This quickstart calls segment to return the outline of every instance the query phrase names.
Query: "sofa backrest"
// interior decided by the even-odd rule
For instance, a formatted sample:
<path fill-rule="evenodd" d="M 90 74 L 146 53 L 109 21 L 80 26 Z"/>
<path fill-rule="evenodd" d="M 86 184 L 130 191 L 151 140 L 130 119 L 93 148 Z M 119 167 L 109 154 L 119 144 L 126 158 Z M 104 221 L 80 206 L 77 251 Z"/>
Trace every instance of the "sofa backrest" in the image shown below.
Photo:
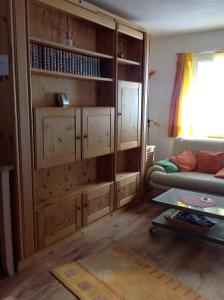
<path fill-rule="evenodd" d="M 188 148 L 190 148 L 195 155 L 197 151 L 198 150 L 217 151 L 224 152 L 224 139 L 216 139 L 212 138 L 202 139 L 194 138 L 196 139 L 190 138 L 185 138 L 179 137 L 175 139 L 173 143 L 172 152 L 173 155 L 176 155 L 180 153 Z"/>

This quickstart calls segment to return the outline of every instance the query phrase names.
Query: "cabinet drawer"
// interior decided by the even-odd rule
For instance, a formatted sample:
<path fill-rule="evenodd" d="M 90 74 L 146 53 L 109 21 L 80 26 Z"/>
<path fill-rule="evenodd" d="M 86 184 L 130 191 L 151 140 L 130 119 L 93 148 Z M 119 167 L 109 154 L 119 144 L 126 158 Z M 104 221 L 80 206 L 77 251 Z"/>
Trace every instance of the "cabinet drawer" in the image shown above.
<path fill-rule="evenodd" d="M 83 221 L 83 225 L 86 225 L 96 220 L 105 215 L 109 214 L 112 208 L 113 194 L 113 184 L 107 184 L 107 185 L 97 188 L 93 190 L 87 191 L 82 194 L 82 203 Z"/>
<path fill-rule="evenodd" d="M 81 227 L 81 196 L 80 194 L 70 199 L 63 199 L 59 202 L 48 207 L 43 208 L 37 211 L 37 237 L 38 249 L 45 247 L 66 236 L 74 232 Z"/>
<path fill-rule="evenodd" d="M 117 195 L 117 207 L 120 207 L 125 205 L 135 199 L 137 195 L 139 188 L 139 174 L 136 174 L 123 179 L 122 179 L 116 183 Z"/>

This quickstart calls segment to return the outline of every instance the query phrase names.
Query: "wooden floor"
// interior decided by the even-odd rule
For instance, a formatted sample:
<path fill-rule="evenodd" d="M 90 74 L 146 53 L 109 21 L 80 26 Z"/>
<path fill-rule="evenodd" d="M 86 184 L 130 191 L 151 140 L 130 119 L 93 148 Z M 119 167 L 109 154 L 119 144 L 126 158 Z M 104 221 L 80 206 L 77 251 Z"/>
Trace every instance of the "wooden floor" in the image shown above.
<path fill-rule="evenodd" d="M 36 262 L 31 266 L 10 278 L 4 279 L 0 281 L 0 299 L 4 299 L 11 300 L 15 299 L 50 300 L 65 300 L 76 299 L 73 295 L 62 286 L 49 272 L 50 268 L 75 260 L 106 248 L 112 243 L 117 241 L 147 260 L 151 261 L 161 269 L 170 273 L 212 300 L 224 300 L 224 247 L 208 242 L 183 238 L 172 232 L 163 229 L 159 229 L 157 235 L 153 237 L 147 232 L 152 218 L 156 216 L 163 210 L 161 207 L 155 206 L 146 201 L 141 204 L 133 208 L 126 211 L 121 211 L 111 216 L 106 217 L 86 228 L 81 235 L 65 244 L 61 246 L 47 257 L 43 258 Z M 148 299 L 135 299 L 138 300 L 150 300 Z"/>

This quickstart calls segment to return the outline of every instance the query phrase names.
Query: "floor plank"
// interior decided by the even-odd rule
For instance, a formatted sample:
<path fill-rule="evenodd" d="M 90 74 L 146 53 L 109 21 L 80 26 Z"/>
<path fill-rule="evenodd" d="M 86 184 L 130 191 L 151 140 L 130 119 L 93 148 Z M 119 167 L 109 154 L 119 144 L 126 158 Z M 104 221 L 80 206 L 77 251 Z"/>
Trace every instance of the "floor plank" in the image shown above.
<path fill-rule="evenodd" d="M 162 229 L 158 229 L 158 233 L 154 236 L 150 236 L 148 230 L 152 219 L 164 210 L 162 207 L 156 206 L 147 201 L 143 201 L 138 206 L 116 213 L 112 216 L 108 216 L 89 226 L 82 233 L 78 238 L 60 246 L 56 249 L 48 256 L 39 260 L 24 270 L 9 278 L 0 279 L 0 299 L 12 300 L 16 299 L 31 300 L 72 300 L 76 298 L 53 277 L 48 271 L 54 267 L 80 258 L 102 250 L 106 248 L 114 242 L 118 242 L 154 264 L 161 269 L 170 273 L 187 284 L 212 300 L 224 300 L 224 247 L 219 245 L 195 239 L 188 239 L 173 232 Z"/>

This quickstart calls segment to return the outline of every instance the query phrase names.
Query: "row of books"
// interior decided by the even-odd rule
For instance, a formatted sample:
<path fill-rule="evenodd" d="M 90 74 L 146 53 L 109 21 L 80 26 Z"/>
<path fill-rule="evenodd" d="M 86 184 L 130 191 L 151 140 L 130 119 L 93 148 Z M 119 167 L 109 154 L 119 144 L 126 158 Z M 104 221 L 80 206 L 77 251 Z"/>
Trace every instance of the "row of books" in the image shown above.
<path fill-rule="evenodd" d="M 68 51 L 45 46 L 34 43 L 31 43 L 31 48 L 30 46 L 31 52 L 30 56 L 31 58 L 31 64 L 32 68 L 36 68 L 41 69 L 55 71 L 68 73 L 81 75 L 101 77 L 101 76 L 105 77 L 108 76 L 108 66 L 107 62 L 103 61 L 99 58 L 92 57 L 78 54 Z"/>

